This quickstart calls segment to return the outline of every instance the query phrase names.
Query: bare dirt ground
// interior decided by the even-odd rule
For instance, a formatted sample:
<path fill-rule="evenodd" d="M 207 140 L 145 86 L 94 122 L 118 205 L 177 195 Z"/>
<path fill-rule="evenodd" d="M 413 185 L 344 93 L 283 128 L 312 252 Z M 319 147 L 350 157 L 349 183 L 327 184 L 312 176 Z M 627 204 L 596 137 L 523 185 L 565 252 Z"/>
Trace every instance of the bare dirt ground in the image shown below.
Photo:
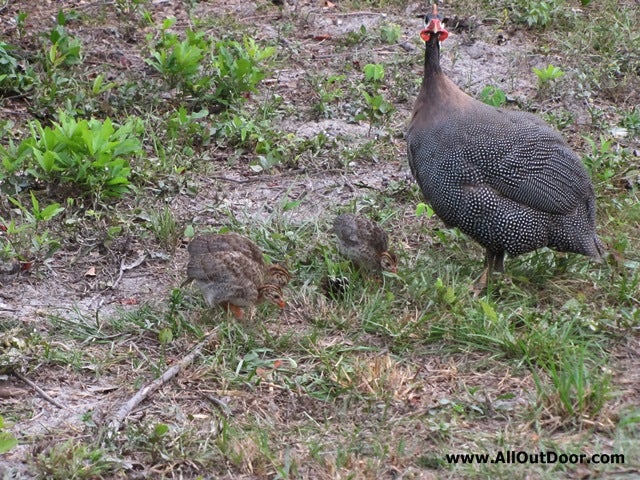
<path fill-rule="evenodd" d="M 328 207 L 347 204 L 353 199 L 397 185 L 408 187 L 413 183 L 406 161 L 403 134 L 413 100 L 395 103 L 397 110 L 392 119 L 394 160 L 355 160 L 345 169 L 341 158 L 332 158 L 259 174 L 253 173 L 242 159 L 234 164 L 226 162 L 226 152 L 211 151 L 210 165 L 190 181 L 198 185 L 197 193 L 177 192 L 169 206 L 184 225 L 191 223 L 203 229 L 220 227 L 228 222 L 230 211 L 239 221 L 264 222 L 277 217 L 293 223 L 317 223 L 328 226 Z M 80 238 L 77 245 L 66 245 L 32 275 L 21 275 L 0 286 L 0 316 L 15 321 L 44 336 L 49 332 L 42 319 L 53 317 L 103 321 L 144 304 L 162 307 L 183 279 L 187 259 L 186 240 L 170 255 L 145 238 L 133 238 L 119 250 L 101 248 L 101 238 Z M 421 26 L 422 4 L 409 2 L 403 12 L 394 14 L 371 10 L 344 11 L 321 2 L 299 1 L 280 9 L 265 2 L 229 1 L 198 2 L 193 15 L 199 19 L 231 16 L 261 40 L 277 38 L 282 49 L 300 49 L 291 56 L 291 64 L 264 81 L 272 93 L 280 94 L 296 113 L 283 120 L 279 128 L 303 138 L 321 131 L 337 142 L 358 145 L 387 132 L 341 119 L 312 119 L 308 113 L 311 91 L 305 73 L 331 71 L 344 60 L 334 40 L 365 25 L 368 30 L 388 20 L 401 25 L 408 55 L 417 55 L 419 46 L 414 40 Z M 60 408 L 36 396 L 32 389 L 13 376 L 0 376 L 1 409 L 24 419 L 10 428 L 16 436 L 47 439 L 34 445 L 22 444 L 3 457 L 0 472 L 13 472 L 14 478 L 30 478 L 26 460 L 59 441 L 47 432 L 82 430 L 87 423 L 100 423 L 133 392 L 130 386 L 138 381 L 134 366 L 129 372 L 116 366 L 95 376 L 98 366 L 89 361 L 92 349 L 103 348 L 88 342 L 80 365 L 71 371 L 63 366 L 40 369 L 32 365 L 30 379 L 64 407 Z M 525 31 L 498 31 L 492 22 L 477 16 L 473 30 L 451 35 L 443 49 L 443 67 L 457 84 L 474 95 L 486 84 L 500 85 L 514 101 L 537 95 L 531 68 L 553 63 L 553 58 L 535 51 Z M 121 25 L 112 2 L 68 1 L 63 7 L 106 18 L 106 23 L 90 25 L 83 22 L 72 30 L 84 40 L 86 63 L 112 63 L 114 79 L 135 71 L 142 76 L 149 74 L 141 53 L 146 31 Z M 394 412 L 438 409 L 438 400 L 466 375 L 456 370 L 459 358 L 424 356 L 392 382 L 404 407 Z M 138 417 L 166 411 L 164 406 L 172 404 L 179 422 L 202 430 L 204 439 L 216 434 L 218 416 L 203 415 L 205 401 L 190 391 L 206 373 L 196 368 L 179 374 L 175 387 L 162 389 Z M 622 398 L 609 408 L 638 399 L 640 340 L 632 335 L 619 346 L 613 381 Z M 262 402 L 239 391 L 231 394 L 234 411 L 261 410 L 281 420 L 300 421 L 301 409 L 291 405 L 296 400 L 285 392 L 275 394 L 267 381 L 262 387 L 269 401 Z M 509 371 L 485 370 L 473 382 L 497 386 L 489 393 L 497 398 L 504 392 L 516 393 L 503 403 L 505 413 L 526 402 L 527 393 L 535 389 L 533 377 L 516 378 Z M 7 36 L 16 29 L 12 19 L 29 4 L 29 29 L 46 30 L 60 6 L 60 1 L 32 2 L 8 1 L 1 9 L 0 30 Z M 155 1 L 144 4 L 156 20 L 171 16 L 177 18 L 176 32 L 192 24 L 182 2 Z M 273 334 L 305 327 L 304 305 L 295 302 L 267 326 Z M 370 51 L 352 51 L 346 61 L 366 63 L 390 57 L 405 50 L 402 45 L 386 45 Z M 20 100 L 4 102 L 1 114 L 20 125 L 30 118 Z M 576 115 L 577 125 L 589 121 L 585 105 L 567 93 L 561 105 Z M 438 478 L 430 473 L 390 466 L 389 478 Z M 159 352 L 140 352 L 133 337 L 126 341 L 132 361 Z M 305 416 L 331 408 L 328 404 L 306 400 Z M 256 466 L 253 474 L 229 474 L 226 478 L 269 478 Z M 433 435 L 427 426 L 409 425 L 416 437 Z M 486 361 L 486 355 L 469 356 L 461 363 L 471 370 L 476 361 Z M 277 207 L 285 201 L 301 201 L 297 208 L 283 212 Z M 295 46 L 281 31 L 283 23 L 291 23 Z M 405 76 L 418 79 L 422 70 L 419 60 Z M 371 372 L 379 372 L 389 367 L 372 358 Z M 410 247 L 416 239 L 406 238 L 398 231 L 396 241 Z M 144 471 L 143 466 L 132 464 L 124 466 L 128 472 Z M 398 215 L 411 215 L 414 207 L 410 205 Z M 146 471 L 150 478 L 171 473 Z M 569 138 L 574 145 L 582 142 L 577 136 Z M 303 294 L 311 285 L 297 285 Z M 57 328 L 70 328 L 63 320 Z M 34 359 L 43 352 L 35 350 Z"/>

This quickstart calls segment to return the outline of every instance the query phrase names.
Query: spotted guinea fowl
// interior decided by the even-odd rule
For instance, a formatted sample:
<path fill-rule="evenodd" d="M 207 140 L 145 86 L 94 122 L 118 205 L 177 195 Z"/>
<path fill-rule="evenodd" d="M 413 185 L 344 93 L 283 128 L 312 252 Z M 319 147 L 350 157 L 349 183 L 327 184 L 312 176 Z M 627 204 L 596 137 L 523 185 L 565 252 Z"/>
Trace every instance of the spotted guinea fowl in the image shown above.
<path fill-rule="evenodd" d="M 285 304 L 280 287 L 271 283 L 265 283 L 264 271 L 260 265 L 241 252 L 228 250 L 191 255 L 187 268 L 187 277 L 198 285 L 202 292 L 208 306 L 212 306 L 217 304 L 227 308 L 232 312 L 235 318 L 242 318 L 242 308 L 251 306 L 266 301 L 283 308 Z"/>
<path fill-rule="evenodd" d="M 425 43 L 424 75 L 421 88 L 415 103 L 407 135 L 409 165 L 426 199 L 446 225 L 457 227 L 486 248 L 485 269 L 477 287 L 484 288 L 490 271 L 503 271 L 505 251 L 512 257 L 547 246 L 558 251 L 578 253 L 600 259 L 604 249 L 595 232 L 595 198 L 593 185 L 584 166 L 559 133 L 533 114 L 491 107 L 466 95 L 442 72 L 440 65 L 440 42 L 448 37 L 434 4 L 433 13 L 425 17 L 426 26 L 420 34 Z"/>
<path fill-rule="evenodd" d="M 345 213 L 337 216 L 334 221 L 332 231 L 336 235 L 338 248 L 341 253 L 350 259 L 359 267 L 368 272 L 379 273 L 383 270 L 397 273 L 397 259 L 395 255 L 388 251 L 388 235 L 379 225 L 363 216 Z"/>
<path fill-rule="evenodd" d="M 258 264 L 266 276 L 269 282 L 283 288 L 290 282 L 291 275 L 285 267 L 275 264 L 265 264 L 262 252 L 259 246 L 249 239 L 241 235 L 233 232 L 222 234 L 206 234 L 195 236 L 189 244 L 188 249 L 190 256 L 195 256 L 207 253 L 212 253 L 224 251 L 237 251 L 243 254 Z"/>

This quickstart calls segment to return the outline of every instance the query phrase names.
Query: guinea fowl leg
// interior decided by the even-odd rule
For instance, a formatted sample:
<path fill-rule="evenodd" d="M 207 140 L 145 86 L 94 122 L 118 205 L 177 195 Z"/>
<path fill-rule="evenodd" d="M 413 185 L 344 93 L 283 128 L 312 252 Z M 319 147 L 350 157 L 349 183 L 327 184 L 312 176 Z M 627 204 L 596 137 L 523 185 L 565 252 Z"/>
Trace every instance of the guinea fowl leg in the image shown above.
<path fill-rule="evenodd" d="M 229 309 L 232 313 L 235 319 L 238 320 L 243 318 L 243 312 L 242 308 L 236 305 L 230 304 L 228 306 Z"/>
<path fill-rule="evenodd" d="M 504 251 L 496 252 L 486 247 L 485 256 L 485 267 L 479 279 L 475 284 L 472 290 L 475 296 L 485 290 L 487 286 L 489 277 L 493 271 L 494 272 L 504 273 L 504 257 L 505 253 Z"/>
<path fill-rule="evenodd" d="M 235 319 L 241 319 L 243 316 L 243 310 L 238 306 L 232 304 L 228 302 L 224 301 L 219 303 L 220 307 L 222 307 L 225 312 L 231 312 Z"/>

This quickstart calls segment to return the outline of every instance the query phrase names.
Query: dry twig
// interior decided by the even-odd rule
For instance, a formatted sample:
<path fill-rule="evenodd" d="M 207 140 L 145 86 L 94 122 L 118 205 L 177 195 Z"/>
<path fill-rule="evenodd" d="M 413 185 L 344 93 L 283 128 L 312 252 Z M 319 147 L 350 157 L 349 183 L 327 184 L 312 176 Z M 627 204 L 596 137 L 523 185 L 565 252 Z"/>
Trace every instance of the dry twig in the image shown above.
<path fill-rule="evenodd" d="M 52 404 L 57 407 L 61 409 L 67 409 L 65 407 L 53 398 L 33 382 L 14 369 L 12 372 L 12 374 L 23 382 L 32 387 L 36 391 L 39 396 Z"/>
<path fill-rule="evenodd" d="M 113 283 L 111 287 L 112 290 L 116 290 L 115 289 L 122 278 L 124 271 L 133 269 L 143 263 L 146 258 L 146 253 L 141 253 L 137 259 L 130 264 L 126 264 L 124 259 L 121 260 L 121 263 L 118 277 Z"/>
<path fill-rule="evenodd" d="M 217 327 L 206 335 L 204 339 L 200 342 L 184 357 L 177 363 L 167 370 L 158 378 L 152 382 L 144 386 L 117 411 L 110 423 L 108 428 L 107 437 L 111 437 L 114 433 L 118 431 L 126 417 L 142 402 L 150 395 L 168 382 L 182 370 L 189 366 L 199 354 L 203 347 L 208 344 L 212 336 L 217 331 Z"/>

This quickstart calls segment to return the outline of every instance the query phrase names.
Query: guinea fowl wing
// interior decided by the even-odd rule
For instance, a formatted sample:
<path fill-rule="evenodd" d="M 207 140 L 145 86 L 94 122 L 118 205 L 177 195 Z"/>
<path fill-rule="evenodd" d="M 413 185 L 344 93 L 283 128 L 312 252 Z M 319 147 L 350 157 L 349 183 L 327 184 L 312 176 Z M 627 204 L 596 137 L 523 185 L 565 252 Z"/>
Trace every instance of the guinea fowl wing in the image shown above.
<path fill-rule="evenodd" d="M 572 152 L 561 136 L 534 116 L 519 112 L 503 111 L 482 105 L 476 114 L 451 115 L 449 121 L 435 126 L 428 132 L 417 132 L 408 149 L 409 160 L 412 170 L 427 169 L 429 176 L 441 179 L 437 182 L 430 182 L 423 190 L 428 201 L 433 201 L 440 188 L 450 187 L 454 184 L 476 186 L 481 185 L 488 186 L 504 197 L 536 210 L 552 214 L 569 214 L 593 195 L 593 188 L 578 156 Z M 446 156 L 441 154 L 445 145 L 450 145 Z M 452 161 L 458 164 L 456 168 L 451 168 Z M 477 121 L 469 122 L 469 116 Z"/>
<path fill-rule="evenodd" d="M 223 234 L 204 234 L 193 238 L 188 247 L 188 250 L 191 255 L 197 255 L 207 253 L 213 253 L 223 251 L 238 251 L 254 261 L 262 265 L 264 261 L 261 249 L 251 240 L 234 232 L 230 232 Z"/>
<path fill-rule="evenodd" d="M 225 252 L 196 255 L 190 258 L 187 268 L 187 276 L 197 281 L 199 285 L 204 286 L 207 292 L 207 296 L 214 302 L 232 301 L 238 305 L 254 303 L 258 295 L 258 287 L 262 281 L 262 275 L 261 270 L 257 264 L 239 252 Z"/>
<path fill-rule="evenodd" d="M 487 184 L 504 196 L 536 210 L 553 214 L 570 214 L 580 205 L 593 196 L 593 187 L 580 159 L 569 147 L 563 138 L 559 134 L 533 115 L 524 113 L 498 110 L 503 122 L 495 127 L 503 130 L 500 136 L 497 131 L 493 137 L 496 141 L 501 140 L 505 148 L 498 162 L 482 162 L 482 168 Z M 496 151 L 500 149 L 496 144 Z"/>

